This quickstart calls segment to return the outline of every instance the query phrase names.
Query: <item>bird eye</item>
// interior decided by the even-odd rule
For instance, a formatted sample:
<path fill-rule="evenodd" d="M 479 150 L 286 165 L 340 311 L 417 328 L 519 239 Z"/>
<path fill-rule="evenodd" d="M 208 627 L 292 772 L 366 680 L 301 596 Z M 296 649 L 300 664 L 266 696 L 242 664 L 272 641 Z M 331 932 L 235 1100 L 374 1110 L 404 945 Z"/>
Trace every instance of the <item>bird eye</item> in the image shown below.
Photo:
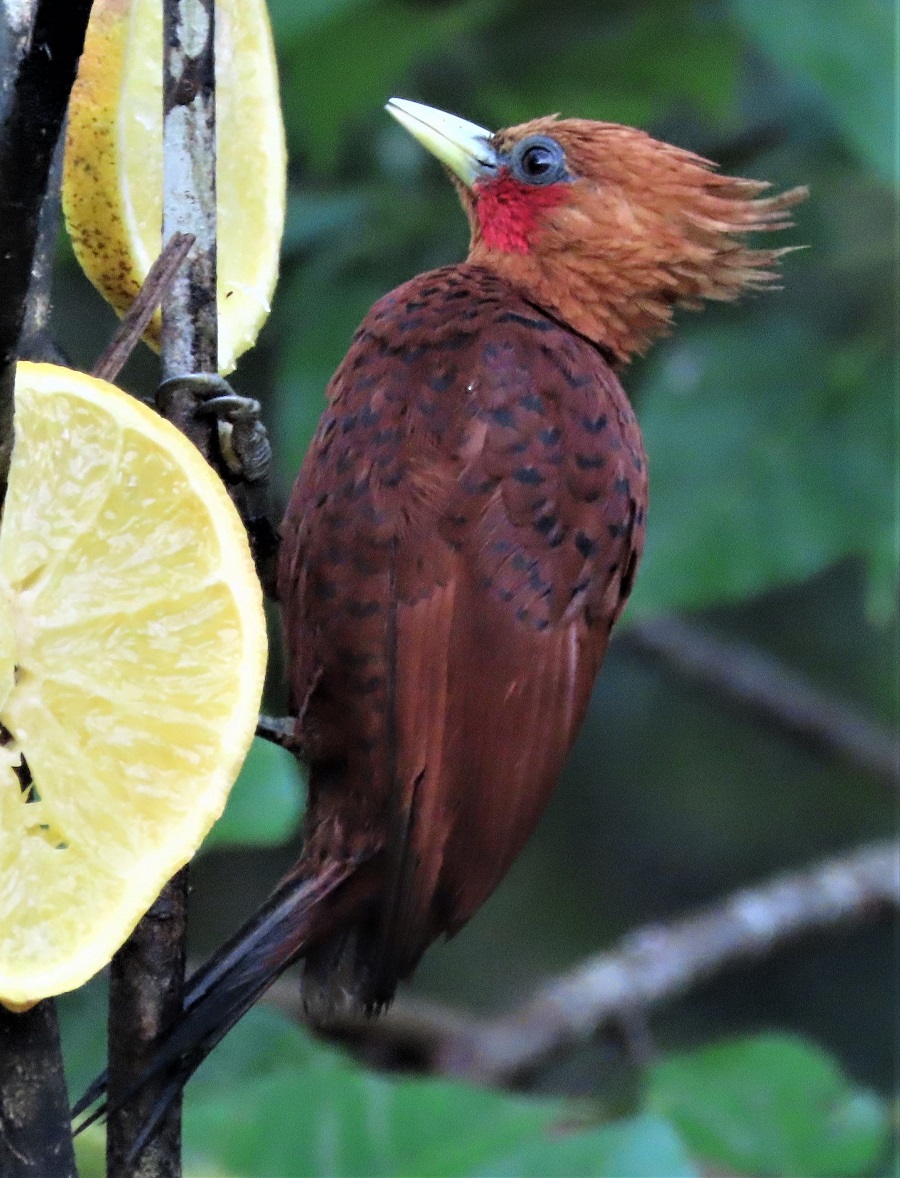
<path fill-rule="evenodd" d="M 512 151 L 510 162 L 512 171 L 516 178 L 527 183 L 541 185 L 569 179 L 564 152 L 559 143 L 550 137 L 542 136 L 529 136 L 519 142 Z"/>

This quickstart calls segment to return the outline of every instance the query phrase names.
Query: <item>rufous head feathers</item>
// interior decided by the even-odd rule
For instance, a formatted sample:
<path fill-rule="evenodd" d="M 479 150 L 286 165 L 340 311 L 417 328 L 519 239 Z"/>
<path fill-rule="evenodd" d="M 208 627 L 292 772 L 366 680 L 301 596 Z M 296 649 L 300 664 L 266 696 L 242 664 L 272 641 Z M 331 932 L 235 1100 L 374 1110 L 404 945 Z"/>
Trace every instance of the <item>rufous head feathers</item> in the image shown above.
<path fill-rule="evenodd" d="M 629 127 L 580 119 L 542 118 L 495 134 L 420 104 L 394 99 L 387 108 L 452 171 L 473 232 L 468 261 L 490 268 L 547 311 L 608 350 L 622 363 L 667 331 L 676 306 L 697 307 L 706 299 L 733 300 L 743 291 L 773 284 L 777 259 L 792 248 L 754 249 L 745 244 L 747 233 L 783 229 L 791 224 L 787 211 L 806 196 L 805 187 L 766 197 L 768 183 L 722 176 L 708 160 Z"/>

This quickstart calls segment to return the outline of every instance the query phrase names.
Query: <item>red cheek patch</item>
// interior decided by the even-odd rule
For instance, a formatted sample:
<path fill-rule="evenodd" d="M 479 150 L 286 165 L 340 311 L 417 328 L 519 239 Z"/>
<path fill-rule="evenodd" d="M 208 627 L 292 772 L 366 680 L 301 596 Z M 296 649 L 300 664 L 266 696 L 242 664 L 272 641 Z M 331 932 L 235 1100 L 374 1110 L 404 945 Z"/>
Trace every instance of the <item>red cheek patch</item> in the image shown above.
<path fill-rule="evenodd" d="M 476 183 L 474 189 L 476 212 L 483 242 L 489 248 L 508 253 L 528 254 L 534 243 L 534 234 L 540 214 L 562 203 L 570 196 L 571 186 L 566 181 L 545 186 L 524 184 L 513 178 L 507 169 L 503 169 L 497 178 Z"/>

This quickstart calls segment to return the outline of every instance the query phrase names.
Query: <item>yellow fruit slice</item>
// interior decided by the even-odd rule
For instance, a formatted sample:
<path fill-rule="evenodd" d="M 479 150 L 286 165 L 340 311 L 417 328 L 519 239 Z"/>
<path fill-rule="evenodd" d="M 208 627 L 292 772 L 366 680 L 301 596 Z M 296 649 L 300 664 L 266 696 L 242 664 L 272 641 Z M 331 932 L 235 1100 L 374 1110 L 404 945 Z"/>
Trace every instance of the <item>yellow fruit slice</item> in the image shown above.
<path fill-rule="evenodd" d="M 15 447 L 0 531 L 0 935 L 0 1001 L 15 1008 L 78 986 L 105 965 L 172 874 L 190 858 L 222 809 L 254 733 L 266 662 L 266 637 L 261 593 L 242 524 L 220 481 L 187 439 L 150 409 L 105 382 L 56 366 L 19 363 L 16 384 Z"/>
<path fill-rule="evenodd" d="M 63 207 L 74 250 L 88 278 L 120 314 L 127 310 L 161 248 L 162 194 L 162 5 L 160 0 L 94 0 L 84 49 L 70 103 L 63 180 Z M 252 345 L 268 313 L 276 280 L 285 209 L 286 159 L 275 59 L 265 0 L 216 0 L 219 372 L 230 373 L 240 354 Z M 145 338 L 158 348 L 161 320 L 157 313 Z"/>

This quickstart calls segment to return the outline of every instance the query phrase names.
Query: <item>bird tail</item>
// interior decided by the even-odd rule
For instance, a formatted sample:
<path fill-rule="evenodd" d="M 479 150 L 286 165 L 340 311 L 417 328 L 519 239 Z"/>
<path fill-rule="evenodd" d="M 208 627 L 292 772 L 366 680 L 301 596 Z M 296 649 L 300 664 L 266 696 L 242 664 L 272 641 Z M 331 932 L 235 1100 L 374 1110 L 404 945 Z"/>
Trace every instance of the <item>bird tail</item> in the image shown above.
<path fill-rule="evenodd" d="M 331 864 L 305 879 L 300 869 L 283 879 L 257 913 L 187 982 L 181 1015 L 162 1032 L 150 1063 L 130 1087 L 111 1102 L 107 1096 L 107 1072 L 97 1076 L 72 1109 L 73 1118 L 81 1116 L 98 1101 L 103 1101 L 77 1126 L 76 1133 L 129 1103 L 151 1082 L 160 1089 L 157 1099 L 132 1148 L 132 1159 L 137 1157 L 151 1138 L 190 1077 L 220 1041 L 283 971 L 353 918 L 354 913 L 364 906 L 370 887 L 369 860 L 351 859 Z"/>

